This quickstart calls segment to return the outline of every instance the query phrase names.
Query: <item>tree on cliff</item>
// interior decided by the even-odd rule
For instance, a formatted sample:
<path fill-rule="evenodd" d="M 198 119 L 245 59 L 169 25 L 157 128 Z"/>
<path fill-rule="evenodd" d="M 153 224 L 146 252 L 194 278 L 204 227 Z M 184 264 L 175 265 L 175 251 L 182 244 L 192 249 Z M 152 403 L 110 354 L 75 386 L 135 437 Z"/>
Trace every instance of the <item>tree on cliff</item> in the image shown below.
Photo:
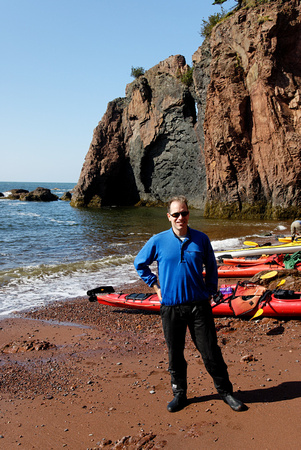
<path fill-rule="evenodd" d="M 227 14 L 227 12 L 221 6 L 221 11 L 222 12 L 213 14 L 208 17 L 208 21 L 203 19 L 203 23 L 201 27 L 200 34 L 203 38 L 209 37 L 214 26 L 222 20 Z M 215 0 L 213 4 L 214 5 L 221 5 L 227 1 L 228 0 Z M 238 4 L 238 9 L 241 7 L 244 0 L 235 0 Z"/>
<path fill-rule="evenodd" d="M 226 14 L 222 7 L 222 9 L 221 13 L 216 13 L 209 16 L 208 20 L 202 19 L 203 24 L 201 25 L 200 34 L 202 37 L 206 38 L 210 35 L 212 30 L 217 23 L 221 21 Z"/>
<path fill-rule="evenodd" d="M 135 78 L 139 78 L 137 77 L 144 75 L 145 71 L 146 70 L 142 67 L 133 67 L 132 65 L 131 70 L 131 76 Z"/>

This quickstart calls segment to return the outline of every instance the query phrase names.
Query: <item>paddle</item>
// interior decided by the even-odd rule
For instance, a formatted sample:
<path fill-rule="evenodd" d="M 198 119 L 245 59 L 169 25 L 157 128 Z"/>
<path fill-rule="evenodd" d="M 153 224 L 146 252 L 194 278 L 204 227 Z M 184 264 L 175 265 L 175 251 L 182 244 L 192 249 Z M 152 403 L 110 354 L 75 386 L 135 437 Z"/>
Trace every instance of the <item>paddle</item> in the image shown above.
<path fill-rule="evenodd" d="M 264 303 L 261 308 L 257 310 L 257 311 L 254 315 L 250 320 L 251 320 L 258 317 L 262 315 L 264 311 L 263 308 L 266 304 L 268 302 L 268 298 Z M 277 284 L 276 289 L 280 286 L 284 284 L 286 281 L 287 280 L 283 279 Z"/>
<path fill-rule="evenodd" d="M 258 247 L 259 245 L 258 243 L 250 241 L 244 241 L 244 245 L 255 247 Z"/>
<path fill-rule="evenodd" d="M 278 271 L 274 270 L 275 271 L 271 271 L 264 274 L 260 276 L 260 279 L 265 280 L 265 279 L 269 279 L 275 277 L 278 273 Z"/>
<path fill-rule="evenodd" d="M 255 242 L 249 241 L 244 241 L 244 245 L 250 246 L 253 247 L 259 247 L 270 246 L 273 245 L 269 242 L 263 244 L 259 244 Z"/>

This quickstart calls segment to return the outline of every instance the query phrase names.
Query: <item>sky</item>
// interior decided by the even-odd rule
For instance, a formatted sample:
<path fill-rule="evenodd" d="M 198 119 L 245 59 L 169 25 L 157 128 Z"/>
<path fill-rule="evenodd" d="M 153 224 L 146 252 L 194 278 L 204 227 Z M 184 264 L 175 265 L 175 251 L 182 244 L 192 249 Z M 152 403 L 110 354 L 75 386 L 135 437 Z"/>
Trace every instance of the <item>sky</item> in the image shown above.
<path fill-rule="evenodd" d="M 0 52 L 1 56 L 0 89 L 0 181 L 41 182 L 77 182 L 92 139 L 93 131 L 106 111 L 108 102 L 125 95 L 126 85 L 133 81 L 130 67 L 142 67 L 147 70 L 172 55 L 180 54 L 185 56 L 187 64 L 192 65 L 192 55 L 202 43 L 203 39 L 200 34 L 201 25 L 210 15 L 222 11 L 220 6 L 212 5 L 213 0 L 191 0 L 187 2 L 180 0 L 110 0 L 0 0 Z M 234 0 L 228 0 L 223 5 L 224 10 L 229 10 L 237 4 Z"/>

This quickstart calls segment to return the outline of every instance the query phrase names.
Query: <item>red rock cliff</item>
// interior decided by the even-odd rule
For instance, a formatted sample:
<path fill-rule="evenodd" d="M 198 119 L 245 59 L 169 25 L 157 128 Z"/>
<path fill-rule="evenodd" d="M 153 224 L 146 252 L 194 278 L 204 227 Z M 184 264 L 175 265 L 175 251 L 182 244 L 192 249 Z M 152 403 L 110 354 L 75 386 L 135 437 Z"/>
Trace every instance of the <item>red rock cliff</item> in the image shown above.
<path fill-rule="evenodd" d="M 287 2 L 277 1 L 247 9 L 241 9 L 216 26 L 211 36 L 193 55 L 194 70 L 193 75 L 194 83 L 189 88 L 180 78 L 188 69 L 184 57 L 177 55 L 163 61 L 127 86 L 126 98 L 111 101 L 103 118 L 96 128 L 72 201 L 73 206 L 129 205 L 138 203 L 155 204 L 165 203 L 171 195 L 184 192 L 192 206 L 205 210 L 205 215 L 213 217 L 293 217 L 301 214 L 301 131 L 301 13 L 299 0 L 292 0 Z"/>
<path fill-rule="evenodd" d="M 210 71 L 210 80 L 207 91 L 204 127 L 205 141 L 204 148 L 207 179 L 207 195 L 206 214 L 212 216 L 224 216 L 226 211 L 231 215 L 279 217 L 300 214 L 301 200 L 301 64 L 301 18 L 299 0 L 288 2 L 273 2 L 260 7 L 241 10 L 215 28 L 210 39 L 211 58 Z"/>

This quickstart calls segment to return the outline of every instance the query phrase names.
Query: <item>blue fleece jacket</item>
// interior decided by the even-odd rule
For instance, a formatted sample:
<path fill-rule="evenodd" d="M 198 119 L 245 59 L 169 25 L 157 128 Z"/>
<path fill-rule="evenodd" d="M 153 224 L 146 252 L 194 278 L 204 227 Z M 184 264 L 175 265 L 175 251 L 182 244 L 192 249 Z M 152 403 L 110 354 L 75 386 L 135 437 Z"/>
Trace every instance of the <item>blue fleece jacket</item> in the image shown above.
<path fill-rule="evenodd" d="M 176 236 L 171 227 L 170 229 L 153 236 L 144 246 L 138 254 L 134 262 L 135 267 L 139 275 L 145 283 L 151 286 L 157 281 L 157 276 L 151 270 L 149 266 L 155 261 L 157 261 L 158 269 L 158 273 L 162 296 L 162 304 L 167 305 L 172 305 L 196 301 L 202 301 L 207 300 L 210 295 L 216 293 L 218 281 L 216 259 L 208 236 L 202 232 L 189 228 L 187 237 L 183 242 Z M 205 279 L 204 280 L 203 273 L 204 267 L 206 271 Z"/>

